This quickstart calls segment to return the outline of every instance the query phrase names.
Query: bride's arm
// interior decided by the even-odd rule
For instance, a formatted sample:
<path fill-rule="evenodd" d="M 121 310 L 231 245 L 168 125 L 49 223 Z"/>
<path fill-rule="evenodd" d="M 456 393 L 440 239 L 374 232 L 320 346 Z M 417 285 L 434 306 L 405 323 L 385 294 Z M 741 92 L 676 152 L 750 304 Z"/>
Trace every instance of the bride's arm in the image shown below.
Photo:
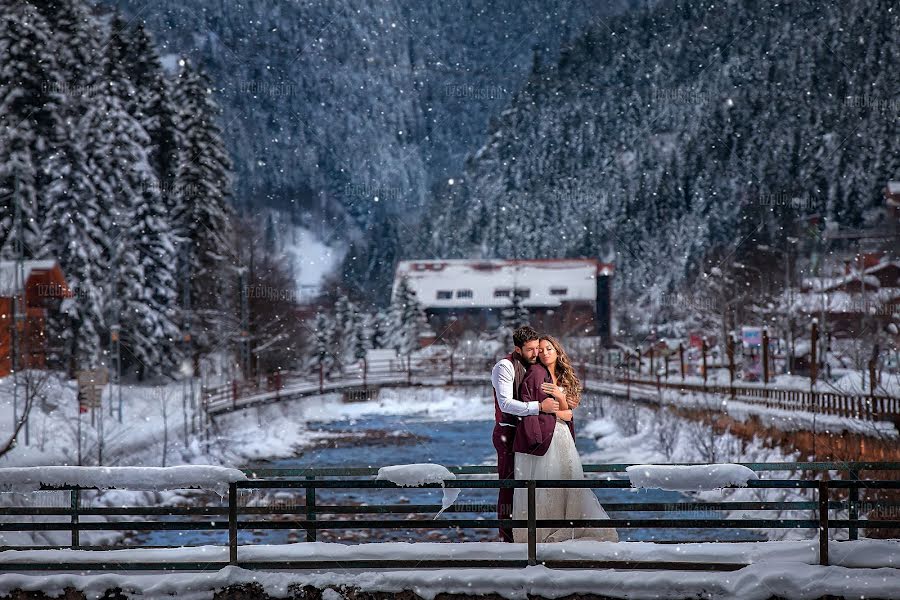
<path fill-rule="evenodd" d="M 556 416 L 566 421 L 571 421 L 573 417 L 573 412 L 570 408 L 565 410 L 562 409 L 556 413 Z"/>

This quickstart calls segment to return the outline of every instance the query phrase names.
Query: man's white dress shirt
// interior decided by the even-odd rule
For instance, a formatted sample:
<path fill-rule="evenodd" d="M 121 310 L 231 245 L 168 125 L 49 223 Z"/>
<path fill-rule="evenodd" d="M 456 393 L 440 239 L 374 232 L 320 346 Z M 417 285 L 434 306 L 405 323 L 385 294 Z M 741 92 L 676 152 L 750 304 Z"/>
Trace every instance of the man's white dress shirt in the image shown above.
<path fill-rule="evenodd" d="M 492 383 L 501 412 L 520 416 L 535 415 L 539 413 L 540 405 L 539 401 L 525 402 L 513 398 L 513 389 L 515 374 L 514 366 L 509 359 L 504 358 L 495 364 L 492 370 L 491 377 Z M 514 424 L 501 423 L 501 425 L 514 427 Z"/>

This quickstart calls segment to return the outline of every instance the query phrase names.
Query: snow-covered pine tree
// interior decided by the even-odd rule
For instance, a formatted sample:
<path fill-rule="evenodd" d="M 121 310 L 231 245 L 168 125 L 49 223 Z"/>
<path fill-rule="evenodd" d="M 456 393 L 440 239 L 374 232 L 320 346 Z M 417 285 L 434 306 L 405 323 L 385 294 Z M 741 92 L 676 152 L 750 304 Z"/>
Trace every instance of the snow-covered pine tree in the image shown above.
<path fill-rule="evenodd" d="M 129 245 L 137 257 L 139 272 L 142 277 L 138 297 L 131 299 L 132 310 L 127 315 L 125 321 L 135 358 L 139 361 L 139 372 L 142 376 L 148 371 L 153 374 L 170 373 L 181 361 L 179 344 L 180 334 L 176 319 L 179 306 L 177 292 L 177 264 L 171 259 L 176 253 L 174 239 L 161 196 L 157 191 L 155 178 L 148 176 L 142 194 L 136 198 L 132 209 L 127 235 L 130 241 Z"/>
<path fill-rule="evenodd" d="M 110 100 L 106 94 L 94 99 L 93 108 L 76 123 L 73 142 L 67 150 L 66 172 L 49 191 L 50 204 L 45 222 L 49 240 L 55 242 L 45 247 L 45 254 L 58 256 L 74 296 L 64 301 L 63 307 L 66 317 L 59 335 L 65 345 L 70 372 L 98 364 L 104 328 L 104 311 L 114 294 L 109 288 L 109 249 L 112 241 L 110 237 L 110 216 L 114 213 L 117 182 L 116 172 L 110 172 L 108 161 L 112 144 L 110 131 L 106 127 L 105 108 Z"/>
<path fill-rule="evenodd" d="M 351 352 L 353 359 L 358 360 L 365 359 L 367 350 L 372 348 L 371 334 L 372 326 L 372 316 L 364 313 L 357 313 L 358 318 L 353 333 L 353 342 Z"/>
<path fill-rule="evenodd" d="M 13 258 L 15 253 L 16 227 L 14 222 L 15 204 L 19 205 L 22 212 L 22 248 L 27 258 L 38 254 L 43 243 L 41 239 L 39 202 L 48 187 L 50 177 L 43 169 L 66 136 L 60 108 L 63 102 L 62 93 L 65 79 L 59 70 L 52 38 L 52 30 L 43 15 L 27 2 L 6 3 L 0 13 L 0 257 Z"/>
<path fill-rule="evenodd" d="M 515 289 L 513 292 L 510 305 L 501 310 L 501 331 L 504 342 L 511 342 L 512 338 L 512 332 L 517 328 L 530 322 L 530 314 L 527 308 L 523 304 L 523 299 L 519 290 Z"/>
<path fill-rule="evenodd" d="M 389 333 L 391 329 L 389 312 L 383 309 L 377 309 L 371 316 L 371 330 L 370 341 L 372 349 L 381 349 L 389 347 Z"/>
<path fill-rule="evenodd" d="M 408 354 L 419 348 L 419 337 L 427 326 L 427 318 L 425 312 L 414 291 L 409 285 L 407 279 L 403 278 L 400 282 L 389 307 L 390 323 L 391 328 L 388 332 L 388 345 L 401 354 Z"/>
<path fill-rule="evenodd" d="M 352 350 L 355 333 L 357 307 L 349 299 L 346 295 L 342 294 L 337 298 L 334 307 L 334 348 L 331 350 L 342 359 L 342 362 L 349 362 L 353 360 L 352 355 Z"/>
<path fill-rule="evenodd" d="M 316 314 L 314 321 L 313 352 L 309 359 L 309 365 L 317 370 L 321 368 L 326 376 L 334 373 L 339 366 L 335 360 L 334 349 L 334 322 L 325 314 L 320 312 Z"/>
<path fill-rule="evenodd" d="M 226 153 L 219 126 L 215 122 L 219 114 L 207 76 L 182 59 L 182 68 L 175 81 L 173 98 L 178 108 L 177 124 L 184 143 L 176 173 L 174 189 L 179 211 L 174 217 L 175 234 L 184 240 L 178 249 L 183 258 L 189 261 L 191 313 L 195 357 L 219 343 L 228 334 L 221 329 L 226 320 L 222 316 L 234 312 L 227 299 L 234 297 L 228 292 L 232 278 L 224 253 L 232 236 L 231 216 L 232 210 L 228 202 L 231 191 L 231 162 Z"/>
<path fill-rule="evenodd" d="M 126 72 L 136 92 L 135 98 L 129 109 L 150 137 L 149 159 L 158 180 L 164 202 L 170 214 L 178 214 L 177 198 L 172 192 L 184 142 L 183 136 L 176 126 L 177 110 L 172 98 L 172 84 L 163 71 L 153 39 L 141 23 L 137 23 L 124 38 L 126 55 L 125 66 Z"/>

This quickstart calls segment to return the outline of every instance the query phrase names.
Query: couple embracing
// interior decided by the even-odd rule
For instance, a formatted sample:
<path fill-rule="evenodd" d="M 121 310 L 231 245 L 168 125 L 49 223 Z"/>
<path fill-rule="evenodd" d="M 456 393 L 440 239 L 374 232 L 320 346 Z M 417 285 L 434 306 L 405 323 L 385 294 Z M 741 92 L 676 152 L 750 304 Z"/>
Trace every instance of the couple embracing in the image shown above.
<path fill-rule="evenodd" d="M 513 335 L 514 351 L 494 365 L 491 378 L 494 390 L 495 416 L 493 443 L 498 455 L 498 478 L 511 480 L 584 479 L 583 467 L 575 445 L 573 413 L 580 401 L 581 385 L 563 348 L 554 337 L 540 334 L 528 325 L 515 330 Z M 609 517 L 590 488 L 536 488 L 536 519 L 605 519 Z M 542 528 L 538 527 L 537 542 L 554 542 L 574 539 L 605 541 L 618 541 L 616 529 L 586 527 Z M 527 489 L 500 488 L 497 509 L 499 519 L 527 519 Z M 521 543 L 527 541 L 527 529 L 500 527 L 502 541 Z"/>

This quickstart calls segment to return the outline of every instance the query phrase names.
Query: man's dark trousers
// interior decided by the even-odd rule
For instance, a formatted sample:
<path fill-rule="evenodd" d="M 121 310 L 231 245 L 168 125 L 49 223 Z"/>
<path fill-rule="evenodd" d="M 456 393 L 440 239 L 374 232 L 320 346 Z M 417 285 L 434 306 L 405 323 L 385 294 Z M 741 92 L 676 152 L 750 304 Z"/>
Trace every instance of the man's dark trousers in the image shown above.
<path fill-rule="evenodd" d="M 514 458 L 513 443 L 515 436 L 516 428 L 496 423 L 492 437 L 494 446 L 497 452 L 498 480 L 514 480 Z M 498 495 L 497 513 L 499 519 L 511 519 L 514 493 L 514 488 L 500 488 Z M 512 527 L 501 527 L 500 532 L 501 540 L 507 542 L 513 542 Z"/>

